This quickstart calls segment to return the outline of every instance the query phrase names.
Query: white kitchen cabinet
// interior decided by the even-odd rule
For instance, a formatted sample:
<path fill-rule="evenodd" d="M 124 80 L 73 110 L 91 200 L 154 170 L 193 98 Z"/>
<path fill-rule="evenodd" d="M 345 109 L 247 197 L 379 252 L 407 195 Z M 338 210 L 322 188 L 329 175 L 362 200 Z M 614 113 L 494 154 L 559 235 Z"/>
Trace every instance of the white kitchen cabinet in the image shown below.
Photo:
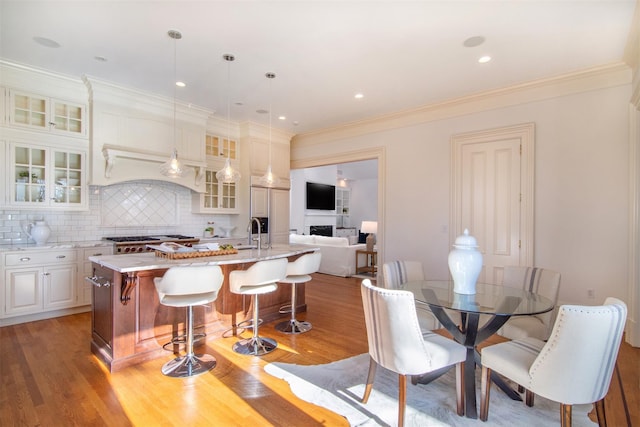
<path fill-rule="evenodd" d="M 261 187 L 251 187 L 251 217 L 269 217 L 268 194 L 268 189 Z"/>
<path fill-rule="evenodd" d="M 78 271 L 76 253 L 75 249 L 63 250 L 21 251 L 6 253 L 4 258 L 5 272 L 3 293 L 4 297 L 3 317 L 8 317 L 38 313 L 77 306 L 76 286 Z"/>
<path fill-rule="evenodd" d="M 6 269 L 5 272 L 4 296 L 5 304 L 3 312 L 4 316 L 8 316 L 41 312 L 43 308 L 42 300 L 43 296 L 43 290 L 42 269 L 37 267 L 27 268 Z"/>
<path fill-rule="evenodd" d="M 92 285 L 84 279 L 93 276 L 92 262 L 87 259 L 91 256 L 96 256 L 109 255 L 113 254 L 113 246 L 100 246 L 89 248 L 79 249 L 80 253 L 80 262 L 79 274 L 77 280 L 77 305 L 90 305 L 92 301 Z"/>
<path fill-rule="evenodd" d="M 287 144 L 272 142 L 271 147 L 271 161 L 272 173 L 276 175 L 279 179 L 285 179 L 288 183 L 290 172 L 290 146 Z M 251 142 L 250 157 L 250 170 L 252 175 L 257 176 L 261 176 L 265 174 L 269 165 L 269 142 L 262 140 L 255 140 Z"/>
<path fill-rule="evenodd" d="M 251 187 L 251 217 L 268 217 L 269 241 L 272 244 L 288 244 L 289 240 L 290 220 L 290 197 L 289 190 L 285 189 L 268 188 L 260 187 Z"/>
<path fill-rule="evenodd" d="M 27 92 L 9 89 L 8 123 L 13 126 L 35 130 L 39 130 L 64 135 L 86 137 L 86 105 L 74 103 Z"/>
<path fill-rule="evenodd" d="M 205 140 L 205 147 L 206 155 L 216 158 L 220 158 L 226 160 L 227 156 L 231 160 L 235 160 L 239 159 L 239 155 L 238 151 L 239 145 L 236 141 L 231 139 L 209 134 L 207 134 Z"/>
<path fill-rule="evenodd" d="M 23 208 L 63 208 L 67 210 L 88 210 L 88 189 L 86 183 L 86 162 L 87 154 L 86 150 L 78 150 L 59 147 L 13 142 L 8 143 L 7 166 L 8 173 L 6 179 L 8 191 L 8 205 Z"/>
<path fill-rule="evenodd" d="M 238 189 L 236 183 L 227 183 L 219 182 L 216 177 L 216 173 L 219 169 L 205 169 L 204 178 L 204 184 L 205 192 L 192 194 L 192 212 L 197 213 L 228 214 L 240 214 Z"/>
<path fill-rule="evenodd" d="M 290 197 L 289 190 L 277 189 L 270 189 L 271 195 L 269 222 L 270 242 L 273 244 L 289 244 L 290 216 Z"/>

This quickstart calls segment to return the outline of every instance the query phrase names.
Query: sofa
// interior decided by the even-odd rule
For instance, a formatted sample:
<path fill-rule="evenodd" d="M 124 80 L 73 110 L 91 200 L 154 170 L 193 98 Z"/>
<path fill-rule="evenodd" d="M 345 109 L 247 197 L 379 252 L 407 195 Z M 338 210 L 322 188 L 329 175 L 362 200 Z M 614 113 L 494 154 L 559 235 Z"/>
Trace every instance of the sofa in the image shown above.
<path fill-rule="evenodd" d="M 350 277 L 356 273 L 356 250 L 366 250 L 366 244 L 349 244 L 354 241 L 346 237 L 331 237 L 315 235 L 305 235 L 291 234 L 289 240 L 290 245 L 297 244 L 316 247 L 319 248 L 322 255 L 320 267 L 318 272 L 321 273 L 344 277 Z"/>

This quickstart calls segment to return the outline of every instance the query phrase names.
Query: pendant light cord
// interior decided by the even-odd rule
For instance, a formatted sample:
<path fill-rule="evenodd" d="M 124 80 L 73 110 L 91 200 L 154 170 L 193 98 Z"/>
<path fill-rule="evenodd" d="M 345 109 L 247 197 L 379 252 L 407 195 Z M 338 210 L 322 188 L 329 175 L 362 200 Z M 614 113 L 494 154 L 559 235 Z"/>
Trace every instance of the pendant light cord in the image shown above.
<path fill-rule="evenodd" d="M 229 58 L 227 61 L 227 95 L 226 99 L 227 109 L 227 145 L 226 149 L 227 153 L 227 159 L 230 159 L 230 144 L 231 146 L 230 137 L 230 129 L 231 125 L 230 120 L 230 64 L 233 59 Z"/>
<path fill-rule="evenodd" d="M 174 37 L 174 79 L 173 84 L 174 106 L 173 110 L 174 132 L 174 152 L 177 151 L 176 144 L 177 133 L 176 126 L 177 126 L 176 121 L 177 114 L 176 111 L 177 110 L 176 101 L 177 92 L 176 88 L 177 76 L 177 43 L 178 37 Z"/>
<path fill-rule="evenodd" d="M 270 77 L 271 83 L 270 81 L 269 90 L 269 103 L 270 101 L 269 108 L 269 165 L 271 168 L 272 164 L 272 109 L 273 87 L 273 78 L 275 78 L 275 74 L 272 73 L 273 77 Z"/>

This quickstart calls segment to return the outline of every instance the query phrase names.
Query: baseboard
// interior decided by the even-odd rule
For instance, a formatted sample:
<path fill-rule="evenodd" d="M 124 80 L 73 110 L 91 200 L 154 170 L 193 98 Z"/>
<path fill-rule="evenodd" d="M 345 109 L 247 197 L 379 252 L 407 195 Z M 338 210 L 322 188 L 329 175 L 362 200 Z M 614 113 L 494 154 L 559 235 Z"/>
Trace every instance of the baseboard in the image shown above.
<path fill-rule="evenodd" d="M 91 305 L 86 305 L 77 307 L 37 313 L 11 317 L 0 319 L 0 327 L 47 319 L 91 311 Z"/>

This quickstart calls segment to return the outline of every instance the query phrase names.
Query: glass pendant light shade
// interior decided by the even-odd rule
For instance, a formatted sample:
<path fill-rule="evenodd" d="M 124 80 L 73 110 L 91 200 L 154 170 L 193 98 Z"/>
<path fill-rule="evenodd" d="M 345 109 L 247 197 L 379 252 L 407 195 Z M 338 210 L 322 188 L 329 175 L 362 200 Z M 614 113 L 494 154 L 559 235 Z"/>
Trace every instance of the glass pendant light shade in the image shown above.
<path fill-rule="evenodd" d="M 229 149 L 223 169 L 216 172 L 216 178 L 219 182 L 228 183 L 235 183 L 241 180 L 241 175 L 239 171 L 231 166 L 229 155 Z M 230 87 L 230 63 L 236 59 L 232 54 L 224 54 L 223 59 L 228 62 L 227 69 L 228 73 L 227 80 L 227 138 L 229 145 L 231 141 L 230 136 L 230 126 L 231 128 L 230 115 L 229 95 Z"/>
<path fill-rule="evenodd" d="M 183 165 L 178 159 L 177 151 L 178 150 L 174 149 L 170 159 L 161 165 L 161 174 L 165 176 L 174 178 L 186 176 L 187 172 Z"/>
<path fill-rule="evenodd" d="M 272 145 L 272 107 L 271 103 L 272 95 L 272 90 L 270 86 L 270 95 L 269 118 L 269 162 L 266 173 L 260 179 L 261 184 L 267 187 L 273 187 L 277 185 L 278 181 L 278 177 L 272 173 Z M 272 81 L 276 77 L 275 73 L 268 72 L 264 75 Z"/>
<path fill-rule="evenodd" d="M 267 170 L 266 174 L 261 177 L 260 180 L 260 184 L 261 184 L 266 187 L 273 187 L 277 185 L 278 181 L 278 177 L 272 173 L 271 164 L 269 164 Z"/>
<path fill-rule="evenodd" d="M 225 166 L 220 170 L 216 172 L 216 178 L 219 182 L 228 183 L 232 183 L 236 182 L 240 180 L 241 176 L 240 172 L 236 169 L 232 168 L 228 157 L 225 162 Z"/>

